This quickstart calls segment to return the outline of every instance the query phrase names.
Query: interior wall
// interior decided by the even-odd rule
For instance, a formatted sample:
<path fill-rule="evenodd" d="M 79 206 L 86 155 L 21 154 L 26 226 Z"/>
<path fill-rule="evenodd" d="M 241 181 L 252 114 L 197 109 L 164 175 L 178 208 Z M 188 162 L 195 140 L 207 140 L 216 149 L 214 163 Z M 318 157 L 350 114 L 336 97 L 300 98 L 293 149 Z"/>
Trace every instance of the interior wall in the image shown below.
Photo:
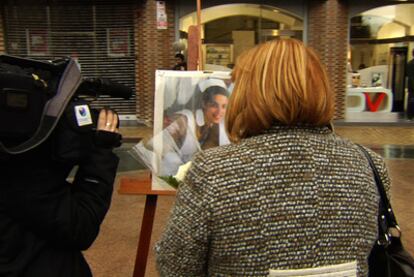
<path fill-rule="evenodd" d="M 233 39 L 234 43 L 234 60 L 236 60 L 238 56 L 246 50 L 251 48 L 254 47 L 255 43 L 255 35 L 254 31 L 233 31 L 232 34 Z"/>
<path fill-rule="evenodd" d="M 373 8 L 377 8 L 380 3 L 372 4 L 364 4 L 357 7 L 351 5 L 351 14 L 356 17 L 355 11 L 357 10 L 366 15 L 381 16 L 393 19 L 397 22 L 389 22 L 380 27 L 376 35 L 376 39 L 382 39 L 399 38 L 414 35 L 414 3 L 410 4 L 405 4 L 401 3 L 397 5 L 389 6 L 390 2 L 386 2 L 389 8 L 382 10 L 386 13 L 381 13 L 381 8 L 372 10 Z M 414 42 L 403 41 L 398 43 L 393 43 L 371 44 L 366 43 L 362 44 L 352 44 L 352 66 L 353 70 L 358 70 L 359 65 L 363 59 L 367 67 L 371 66 L 388 64 L 390 47 L 401 46 L 408 46 L 409 50 L 409 60 L 414 44 Z M 360 10 L 363 8 L 367 10 Z"/>
<path fill-rule="evenodd" d="M 349 18 L 351 18 L 365 11 L 367 11 L 371 9 L 383 6 L 392 5 L 396 5 L 394 4 L 402 3 L 397 1 L 382 0 L 370 1 L 352 0 L 348 0 L 349 8 Z"/>
<path fill-rule="evenodd" d="M 412 5 L 405 5 L 401 4 L 396 6 L 396 13 L 398 21 L 408 25 L 411 26 L 410 29 L 409 33 L 410 35 L 414 35 L 414 3 L 410 4 Z"/>
<path fill-rule="evenodd" d="M 278 22 L 286 26 L 291 26 L 291 30 L 303 29 L 303 21 L 296 16 L 292 16 L 289 14 L 285 14 L 283 10 L 282 11 L 270 9 L 263 8 L 259 5 L 255 4 L 228 4 L 205 8 L 201 9 L 201 23 L 210 22 L 219 19 L 227 17 L 236 16 L 243 16 L 256 17 Z M 191 12 L 193 13 L 187 14 L 179 19 L 180 24 L 179 29 L 185 32 L 188 30 L 189 26 L 197 24 L 197 16 L 196 12 Z"/>
<path fill-rule="evenodd" d="M 384 65 L 388 64 L 389 52 L 390 48 L 394 46 L 396 44 L 377 44 L 379 45 L 375 45 L 373 56 L 373 65 Z"/>
<path fill-rule="evenodd" d="M 362 44 L 354 45 L 351 46 L 352 53 L 351 60 L 352 69 L 353 71 L 357 71 L 360 67 L 360 65 L 364 65 L 365 67 L 369 67 L 374 65 L 374 51 L 375 45 L 366 43 Z"/>
<path fill-rule="evenodd" d="M 404 37 L 406 34 L 406 28 L 400 24 L 398 24 L 394 22 L 389 22 L 391 23 L 384 24 L 378 31 L 377 35 L 377 39 L 384 39 L 393 38 Z"/>
<path fill-rule="evenodd" d="M 274 1 L 268 0 L 254 1 L 252 0 L 248 1 L 242 0 L 238 1 L 224 0 L 210 0 L 202 3 L 202 9 L 204 9 L 215 6 L 229 4 L 245 4 L 266 5 L 280 9 L 281 9 L 299 17 L 304 18 L 306 14 L 307 1 L 303 0 L 289 0 L 291 1 L 275 0 Z M 196 1 L 192 0 L 176 0 L 176 17 L 177 21 L 182 17 L 186 15 L 196 11 Z"/>

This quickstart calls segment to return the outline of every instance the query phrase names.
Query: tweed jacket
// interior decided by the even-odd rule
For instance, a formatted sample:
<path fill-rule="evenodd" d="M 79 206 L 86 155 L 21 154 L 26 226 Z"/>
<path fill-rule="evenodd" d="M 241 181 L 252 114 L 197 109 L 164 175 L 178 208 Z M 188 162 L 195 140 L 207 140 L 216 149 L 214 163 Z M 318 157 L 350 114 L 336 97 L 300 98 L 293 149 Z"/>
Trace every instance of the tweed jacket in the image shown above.
<path fill-rule="evenodd" d="M 368 271 L 367 258 L 377 236 L 377 215 L 379 198 L 371 169 L 364 155 L 355 144 L 334 134 L 328 127 L 291 127 L 275 125 L 264 134 L 245 139 L 239 143 L 210 149 L 199 153 L 194 157 L 192 165 L 177 193 L 175 205 L 162 237 L 156 246 L 157 267 L 161 276 L 267 276 L 270 269 L 296 269 L 332 265 L 356 261 L 358 276 L 367 276 Z M 378 155 L 370 150 L 388 192 L 390 183 L 384 162 Z"/>

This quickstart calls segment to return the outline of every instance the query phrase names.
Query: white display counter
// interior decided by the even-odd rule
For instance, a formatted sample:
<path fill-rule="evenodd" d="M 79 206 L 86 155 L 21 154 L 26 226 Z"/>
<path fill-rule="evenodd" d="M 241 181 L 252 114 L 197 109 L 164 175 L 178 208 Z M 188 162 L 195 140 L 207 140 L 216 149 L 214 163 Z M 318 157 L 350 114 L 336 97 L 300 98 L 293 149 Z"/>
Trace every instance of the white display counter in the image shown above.
<path fill-rule="evenodd" d="M 375 112 L 391 112 L 392 108 L 393 98 L 392 90 L 381 87 L 353 87 L 351 88 L 347 88 L 346 103 L 346 107 L 347 112 L 362 112 L 366 111 Z"/>

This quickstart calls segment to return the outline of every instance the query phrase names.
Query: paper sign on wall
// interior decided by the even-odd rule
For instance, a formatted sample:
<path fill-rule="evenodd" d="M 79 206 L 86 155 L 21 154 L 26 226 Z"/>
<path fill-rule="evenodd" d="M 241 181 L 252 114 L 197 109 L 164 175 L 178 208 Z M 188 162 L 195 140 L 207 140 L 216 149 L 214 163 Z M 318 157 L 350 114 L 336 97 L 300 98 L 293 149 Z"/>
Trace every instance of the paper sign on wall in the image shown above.
<path fill-rule="evenodd" d="M 168 28 L 167 15 L 166 10 L 165 1 L 156 1 L 156 7 L 157 25 L 157 29 L 166 29 Z"/>

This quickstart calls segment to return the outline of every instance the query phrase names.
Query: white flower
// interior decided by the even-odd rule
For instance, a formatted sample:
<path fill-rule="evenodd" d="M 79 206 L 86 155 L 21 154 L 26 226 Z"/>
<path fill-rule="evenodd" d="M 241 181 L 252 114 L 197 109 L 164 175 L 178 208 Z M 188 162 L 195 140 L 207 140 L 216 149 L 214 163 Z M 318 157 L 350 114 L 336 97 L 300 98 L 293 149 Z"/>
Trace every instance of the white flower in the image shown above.
<path fill-rule="evenodd" d="M 191 164 L 191 161 L 185 164 L 181 165 L 178 169 L 177 174 L 173 177 L 176 179 L 181 182 L 183 181 L 192 163 Z"/>

